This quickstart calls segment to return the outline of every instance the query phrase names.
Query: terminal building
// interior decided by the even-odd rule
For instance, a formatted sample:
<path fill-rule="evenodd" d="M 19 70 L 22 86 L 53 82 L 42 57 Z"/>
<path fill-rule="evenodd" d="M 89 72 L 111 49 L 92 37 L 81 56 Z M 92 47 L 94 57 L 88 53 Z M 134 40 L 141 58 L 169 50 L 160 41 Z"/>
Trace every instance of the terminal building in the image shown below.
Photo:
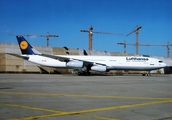
<path fill-rule="evenodd" d="M 64 69 L 58 68 L 58 69 L 46 67 L 44 66 L 39 66 L 35 64 L 29 62 L 20 58 L 10 55 L 9 55 L 5 53 L 10 53 L 21 54 L 20 48 L 19 48 L 18 44 L 6 43 L 4 43 L 0 42 L 0 73 L 54 73 L 59 74 L 72 73 L 72 70 L 70 69 Z M 73 55 L 95 55 L 106 56 L 104 55 L 111 56 L 133 56 L 133 54 L 126 54 L 113 52 L 99 51 L 95 51 L 76 49 L 72 49 L 65 47 L 61 48 L 55 47 L 35 46 L 32 46 L 36 49 L 42 53 L 51 54 L 55 54 L 64 55 L 68 54 Z M 151 56 L 162 60 L 163 61 L 167 64 L 167 67 L 162 70 L 159 70 L 153 72 L 155 73 L 161 73 L 168 74 L 172 74 L 172 58 L 159 57 L 155 56 Z M 135 71 L 123 71 L 121 72 L 134 73 L 139 73 L 141 72 Z M 120 71 L 112 71 L 108 72 L 113 74 Z"/>

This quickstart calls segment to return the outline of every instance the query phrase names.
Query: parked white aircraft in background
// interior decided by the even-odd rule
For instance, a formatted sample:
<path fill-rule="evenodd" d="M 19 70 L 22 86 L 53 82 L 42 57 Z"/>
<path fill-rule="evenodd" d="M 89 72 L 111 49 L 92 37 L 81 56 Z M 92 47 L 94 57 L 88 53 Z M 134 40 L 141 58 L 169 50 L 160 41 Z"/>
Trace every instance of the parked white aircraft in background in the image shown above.
<path fill-rule="evenodd" d="M 78 75 L 88 75 L 90 74 L 90 70 L 102 72 L 107 72 L 111 70 L 129 70 L 142 71 L 146 71 L 150 72 L 152 70 L 163 68 L 167 65 L 161 61 L 161 60 L 149 57 L 137 56 L 88 56 L 68 55 L 53 55 L 41 53 L 34 49 L 23 36 L 16 36 L 17 39 L 19 44 L 20 50 L 21 48 L 22 55 L 18 55 L 10 53 L 10 54 L 24 59 L 36 64 L 49 67 L 58 68 L 70 68 L 74 69 L 78 71 Z"/>

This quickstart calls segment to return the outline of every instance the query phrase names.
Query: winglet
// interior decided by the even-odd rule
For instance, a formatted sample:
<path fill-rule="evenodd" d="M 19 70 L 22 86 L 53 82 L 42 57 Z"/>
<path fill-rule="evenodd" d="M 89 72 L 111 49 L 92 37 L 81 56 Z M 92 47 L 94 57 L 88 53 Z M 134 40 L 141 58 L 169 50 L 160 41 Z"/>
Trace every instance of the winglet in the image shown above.
<path fill-rule="evenodd" d="M 26 39 L 22 36 L 16 36 L 16 37 L 18 41 L 19 47 L 23 55 L 24 54 L 31 55 L 42 54 L 39 52 L 30 45 Z"/>

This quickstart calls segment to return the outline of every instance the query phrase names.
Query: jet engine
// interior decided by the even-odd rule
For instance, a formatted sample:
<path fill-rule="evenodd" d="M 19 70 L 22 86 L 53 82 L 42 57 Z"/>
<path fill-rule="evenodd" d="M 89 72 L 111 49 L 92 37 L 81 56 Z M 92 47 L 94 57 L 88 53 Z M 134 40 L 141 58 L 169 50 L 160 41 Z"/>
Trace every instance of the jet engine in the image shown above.
<path fill-rule="evenodd" d="M 92 65 L 91 70 L 102 72 L 106 72 L 107 70 L 106 66 L 98 65 L 97 66 L 93 66 Z"/>
<path fill-rule="evenodd" d="M 72 60 L 72 61 L 67 62 L 66 65 L 67 67 L 78 68 L 82 68 L 83 66 L 83 61 Z"/>

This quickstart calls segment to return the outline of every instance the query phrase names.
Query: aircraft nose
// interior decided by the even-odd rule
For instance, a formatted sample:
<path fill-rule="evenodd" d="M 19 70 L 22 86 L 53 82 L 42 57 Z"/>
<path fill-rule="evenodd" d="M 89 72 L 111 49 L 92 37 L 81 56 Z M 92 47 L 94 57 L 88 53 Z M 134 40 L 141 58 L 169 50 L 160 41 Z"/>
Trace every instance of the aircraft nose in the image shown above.
<path fill-rule="evenodd" d="M 166 63 L 162 63 L 162 66 L 165 67 L 168 65 Z"/>

